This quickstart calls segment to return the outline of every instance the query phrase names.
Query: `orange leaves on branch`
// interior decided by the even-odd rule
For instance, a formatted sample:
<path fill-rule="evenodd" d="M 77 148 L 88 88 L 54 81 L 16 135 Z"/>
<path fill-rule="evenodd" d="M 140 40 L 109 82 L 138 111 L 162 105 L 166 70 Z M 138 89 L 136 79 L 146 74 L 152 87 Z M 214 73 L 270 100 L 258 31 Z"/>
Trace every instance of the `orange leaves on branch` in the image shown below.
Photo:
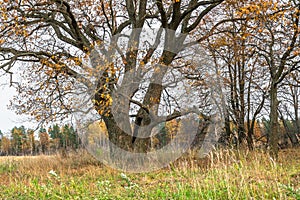
<path fill-rule="evenodd" d="M 245 14 L 247 15 L 251 13 L 259 14 L 260 12 L 260 7 L 257 5 L 250 5 L 246 6 L 240 9 L 239 12 L 241 15 Z"/>
<path fill-rule="evenodd" d="M 267 14 L 272 14 L 278 11 L 278 2 L 275 2 L 271 0 L 264 1 L 260 0 L 261 1 L 255 1 L 247 4 L 239 9 L 236 14 L 241 17 L 252 17 L 256 18 L 260 16 L 264 16 Z"/>
<path fill-rule="evenodd" d="M 100 98 L 99 100 L 93 99 L 92 102 L 97 108 L 97 112 L 101 115 L 103 115 L 108 116 L 110 113 L 110 106 L 112 106 L 113 100 L 110 94 L 106 92 L 104 92 L 100 94 Z"/>
<path fill-rule="evenodd" d="M 74 61 L 76 65 L 81 65 L 82 64 L 82 60 L 80 58 L 76 57 L 72 59 L 74 60 L 72 61 Z"/>

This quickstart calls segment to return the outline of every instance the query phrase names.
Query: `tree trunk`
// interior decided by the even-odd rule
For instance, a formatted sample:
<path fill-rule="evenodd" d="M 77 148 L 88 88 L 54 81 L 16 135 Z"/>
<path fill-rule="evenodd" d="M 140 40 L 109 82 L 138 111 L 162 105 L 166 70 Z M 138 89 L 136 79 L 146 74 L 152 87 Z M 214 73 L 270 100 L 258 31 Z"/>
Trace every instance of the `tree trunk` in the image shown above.
<path fill-rule="evenodd" d="M 114 120 L 113 116 L 104 116 L 103 119 L 106 125 L 110 142 L 117 147 L 125 151 L 129 151 L 131 152 L 133 151 L 132 140 L 132 136 L 128 133 L 120 128 L 120 125 L 116 123 L 115 118 Z M 111 156 L 116 157 L 114 156 L 118 156 L 114 154 L 116 153 L 114 146 L 110 146 L 110 150 Z"/>
<path fill-rule="evenodd" d="M 250 126 L 250 121 L 246 122 L 248 123 L 248 128 L 247 139 L 246 137 L 247 141 L 247 145 L 249 150 L 252 151 L 254 150 L 254 144 L 253 140 L 254 130 L 255 121 L 252 122 Z"/>
<path fill-rule="evenodd" d="M 239 146 L 243 145 L 244 141 L 246 137 L 245 130 L 245 65 L 244 48 L 242 48 L 242 53 L 241 51 L 242 56 L 241 59 L 238 60 L 238 77 L 239 91 L 238 89 L 239 94 L 237 97 L 237 99 L 239 103 L 239 109 L 240 107 L 238 114 L 238 144 Z"/>
<path fill-rule="evenodd" d="M 299 141 L 297 137 L 297 134 L 300 134 L 299 116 L 298 113 L 299 107 L 298 103 L 299 105 L 299 96 L 297 88 L 294 88 L 293 102 L 294 106 L 294 111 L 295 115 L 294 126 L 295 131 L 293 135 L 295 143 L 292 144 L 296 146 L 300 145 L 299 144 Z"/>
<path fill-rule="evenodd" d="M 226 111 L 225 116 L 225 135 L 224 142 L 228 145 L 229 145 L 231 141 L 230 142 L 230 138 L 232 134 L 230 126 L 230 118 L 229 113 L 230 112 Z"/>
<path fill-rule="evenodd" d="M 202 120 L 204 121 L 200 121 L 196 135 L 194 140 L 191 145 L 191 150 L 199 150 L 201 147 L 204 141 L 205 137 L 207 133 L 207 129 L 210 123 L 210 121 L 208 120 Z"/>
<path fill-rule="evenodd" d="M 242 119 L 239 119 L 238 126 L 238 146 L 239 148 L 242 144 L 243 146 L 243 142 L 246 136 L 245 134 L 244 119 L 242 122 Z"/>
<path fill-rule="evenodd" d="M 270 92 L 270 105 L 271 109 L 270 114 L 270 126 L 269 139 L 270 153 L 271 157 L 277 159 L 278 157 L 278 145 L 279 139 L 278 120 L 278 107 L 277 90 L 277 86 L 275 82 L 272 82 Z"/>
<path fill-rule="evenodd" d="M 142 109 L 140 109 L 138 113 L 138 117 L 136 119 L 134 127 L 134 132 L 132 141 L 134 152 L 139 153 L 146 153 L 150 151 L 151 149 L 151 134 L 152 128 L 148 126 L 151 122 L 151 120 L 146 111 Z"/>
<path fill-rule="evenodd" d="M 151 151 L 151 133 L 152 127 L 144 128 L 152 122 L 149 115 L 144 108 L 140 108 L 138 112 L 137 117 L 135 121 L 134 136 L 132 142 L 134 146 L 134 151 L 138 153 L 145 153 Z M 146 93 L 143 101 L 143 105 L 146 105 L 152 114 L 157 115 L 158 113 L 158 109 L 161 98 L 161 96 L 163 89 L 162 83 L 164 76 L 167 71 L 168 67 L 159 67 L 157 72 L 152 75 L 152 79 L 156 81 L 151 83 L 150 84 Z M 176 54 L 169 52 L 164 52 L 165 56 L 162 57 L 165 59 L 163 63 L 167 65 L 171 63 Z M 143 138 L 140 137 L 143 136 Z"/>

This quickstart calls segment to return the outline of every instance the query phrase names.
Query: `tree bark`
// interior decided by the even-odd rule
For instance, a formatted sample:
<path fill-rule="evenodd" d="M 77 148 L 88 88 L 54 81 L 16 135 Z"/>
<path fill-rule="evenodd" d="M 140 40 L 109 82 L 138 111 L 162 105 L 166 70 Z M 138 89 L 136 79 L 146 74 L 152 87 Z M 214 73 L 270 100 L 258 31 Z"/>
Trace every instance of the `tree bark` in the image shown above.
<path fill-rule="evenodd" d="M 278 152 L 279 150 L 278 145 L 279 139 L 278 120 L 278 107 L 279 103 L 278 102 L 277 95 L 278 91 L 276 83 L 272 81 L 270 92 L 270 108 L 271 106 L 270 113 L 270 128 L 269 139 L 270 153 L 271 157 L 277 159 L 278 157 Z"/>
<path fill-rule="evenodd" d="M 254 143 L 253 138 L 254 132 L 255 120 L 251 122 L 250 121 L 248 118 L 247 125 L 248 129 L 247 132 L 247 136 L 246 141 L 247 139 L 247 145 L 249 150 L 252 151 L 254 150 Z"/>

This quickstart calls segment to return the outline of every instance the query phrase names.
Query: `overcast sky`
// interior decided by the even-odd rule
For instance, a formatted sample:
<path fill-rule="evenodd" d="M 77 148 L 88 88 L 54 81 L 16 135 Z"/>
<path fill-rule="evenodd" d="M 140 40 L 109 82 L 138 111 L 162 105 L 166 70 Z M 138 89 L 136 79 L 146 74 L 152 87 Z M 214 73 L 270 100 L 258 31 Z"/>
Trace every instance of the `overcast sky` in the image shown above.
<path fill-rule="evenodd" d="M 1 93 L 0 104 L 0 129 L 3 133 L 7 133 L 15 126 L 19 126 L 23 125 L 28 128 L 32 126 L 29 122 L 25 122 L 23 121 L 27 118 L 24 116 L 20 116 L 15 114 L 14 111 L 8 110 L 7 106 L 9 105 L 9 100 L 11 100 L 16 93 L 14 88 L 10 87 L 9 86 L 8 81 L 9 83 L 9 77 L 5 76 L 0 76 L 0 89 Z"/>

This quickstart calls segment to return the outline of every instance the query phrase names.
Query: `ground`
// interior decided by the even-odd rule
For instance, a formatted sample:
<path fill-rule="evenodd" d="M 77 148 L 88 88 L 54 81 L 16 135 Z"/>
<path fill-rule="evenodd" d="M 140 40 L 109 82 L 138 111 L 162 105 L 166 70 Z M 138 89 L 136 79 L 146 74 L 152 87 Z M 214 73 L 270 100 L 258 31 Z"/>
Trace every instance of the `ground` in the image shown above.
<path fill-rule="evenodd" d="M 114 170 L 102 164 L 83 151 L 64 158 L 59 155 L 26 157 L 0 157 L 0 199 L 156 199 L 254 199 L 300 199 L 300 149 L 289 149 L 280 152 L 278 161 L 272 160 L 266 153 L 258 151 L 253 152 L 229 150 L 218 151 L 201 160 L 196 160 L 191 156 L 186 156 L 165 168 L 158 171 L 141 174 L 130 174 Z"/>

